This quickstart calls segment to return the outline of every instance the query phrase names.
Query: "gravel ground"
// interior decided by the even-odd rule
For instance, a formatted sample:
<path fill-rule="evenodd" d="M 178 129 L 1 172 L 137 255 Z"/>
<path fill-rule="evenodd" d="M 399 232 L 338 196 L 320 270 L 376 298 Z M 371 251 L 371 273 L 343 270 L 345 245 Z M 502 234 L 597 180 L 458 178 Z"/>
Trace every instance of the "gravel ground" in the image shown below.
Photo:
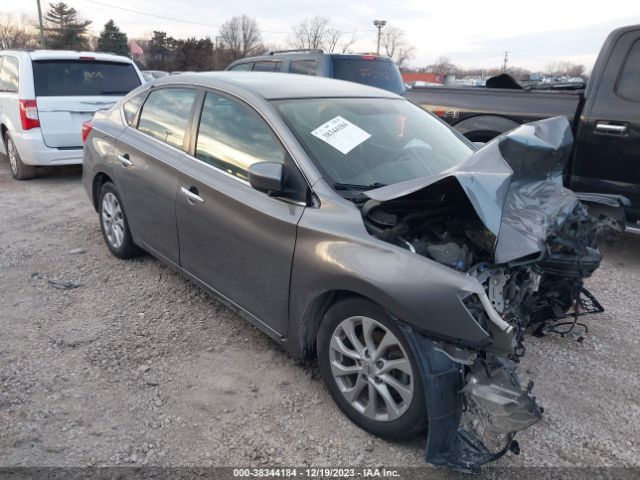
<path fill-rule="evenodd" d="M 377 439 L 351 424 L 334 405 L 313 366 L 299 363 L 263 334 L 195 286 L 148 255 L 132 261 L 116 260 L 103 244 L 97 218 L 81 186 L 79 169 L 45 170 L 34 181 L 18 182 L 11 180 L 5 160 L 0 172 L 0 466 L 158 465 L 165 466 L 357 465 L 423 466 L 423 439 L 398 444 Z M 496 463 L 505 466 L 640 466 L 640 364 L 638 332 L 640 316 L 634 302 L 640 292 L 640 237 L 626 237 L 606 251 L 604 265 L 588 283 L 608 311 L 586 319 L 590 332 L 579 342 L 577 336 L 530 338 L 522 372 L 536 382 L 534 391 L 546 410 L 542 421 L 518 436 L 522 449 L 520 456 L 507 455 Z M 60 289 L 60 282 L 70 282 L 76 288 Z"/>

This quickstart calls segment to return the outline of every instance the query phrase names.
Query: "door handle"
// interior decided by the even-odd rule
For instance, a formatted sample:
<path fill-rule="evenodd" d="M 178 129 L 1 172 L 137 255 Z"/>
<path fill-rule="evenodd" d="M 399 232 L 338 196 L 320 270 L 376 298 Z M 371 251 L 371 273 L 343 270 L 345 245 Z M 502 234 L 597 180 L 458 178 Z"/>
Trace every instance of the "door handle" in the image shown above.
<path fill-rule="evenodd" d="M 129 155 L 125 153 L 125 154 L 118 155 L 117 157 L 123 167 L 128 167 L 133 166 L 133 162 L 129 159 Z"/>
<path fill-rule="evenodd" d="M 628 129 L 628 123 L 619 123 L 617 124 L 600 122 L 600 121 L 596 123 L 595 128 L 597 132 L 611 134 L 623 135 L 627 133 Z"/>
<path fill-rule="evenodd" d="M 181 191 L 187 198 L 190 204 L 203 203 L 204 199 L 200 196 L 199 197 L 198 191 L 195 187 L 191 187 L 191 189 L 189 189 L 185 187 L 181 187 Z"/>

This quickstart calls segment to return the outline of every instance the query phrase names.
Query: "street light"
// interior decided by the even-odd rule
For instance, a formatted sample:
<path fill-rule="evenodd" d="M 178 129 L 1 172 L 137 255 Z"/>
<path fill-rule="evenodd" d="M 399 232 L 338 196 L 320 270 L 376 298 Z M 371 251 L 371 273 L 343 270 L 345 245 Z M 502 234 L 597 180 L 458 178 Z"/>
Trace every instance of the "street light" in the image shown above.
<path fill-rule="evenodd" d="M 385 20 L 374 20 L 373 22 L 374 26 L 378 29 L 377 46 L 377 53 L 379 56 L 380 52 L 380 51 L 381 29 L 386 25 L 387 21 Z"/>

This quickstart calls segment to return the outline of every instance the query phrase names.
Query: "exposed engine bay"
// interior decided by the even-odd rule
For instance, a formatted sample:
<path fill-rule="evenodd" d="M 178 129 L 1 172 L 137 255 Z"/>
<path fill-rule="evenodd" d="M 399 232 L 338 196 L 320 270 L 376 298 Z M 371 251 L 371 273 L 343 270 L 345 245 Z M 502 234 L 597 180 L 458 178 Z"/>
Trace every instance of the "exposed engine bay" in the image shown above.
<path fill-rule="evenodd" d="M 540 419 L 542 411 L 532 394 L 532 384 L 522 387 L 516 371 L 517 363 L 526 352 L 525 333 L 567 332 L 581 324 L 578 320 L 581 315 L 603 312 L 603 308 L 584 286 L 584 281 L 599 267 L 602 257 L 597 242 L 625 228 L 618 200 L 590 196 L 590 203 L 582 203 L 574 193 L 562 186 L 562 172 L 569 155 L 572 139 L 568 122 L 561 117 L 525 125 L 477 150 L 463 165 L 432 178 L 420 179 L 367 192 L 368 199 L 360 204 L 365 227 L 372 236 L 439 263 L 477 280 L 485 293 L 461 294 L 464 305 L 476 321 L 491 336 L 492 344 L 481 350 L 468 349 L 445 342 L 435 341 L 431 347 L 441 352 L 457 365 L 461 376 L 462 412 L 456 435 L 428 439 L 427 462 L 471 470 L 511 450 L 517 453 L 519 448 L 513 437 L 516 432 L 528 427 Z"/>

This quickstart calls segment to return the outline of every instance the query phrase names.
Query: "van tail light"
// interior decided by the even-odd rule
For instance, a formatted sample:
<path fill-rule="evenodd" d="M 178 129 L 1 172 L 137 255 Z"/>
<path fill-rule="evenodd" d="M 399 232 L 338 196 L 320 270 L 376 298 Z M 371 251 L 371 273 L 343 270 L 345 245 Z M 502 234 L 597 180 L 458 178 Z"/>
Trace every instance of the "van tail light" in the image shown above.
<path fill-rule="evenodd" d="M 35 128 L 40 127 L 37 105 L 36 100 L 19 100 L 19 109 L 21 122 L 23 130 L 27 130 Z"/>
<path fill-rule="evenodd" d="M 84 121 L 82 125 L 82 142 L 85 143 L 92 129 L 92 125 L 90 121 Z"/>

